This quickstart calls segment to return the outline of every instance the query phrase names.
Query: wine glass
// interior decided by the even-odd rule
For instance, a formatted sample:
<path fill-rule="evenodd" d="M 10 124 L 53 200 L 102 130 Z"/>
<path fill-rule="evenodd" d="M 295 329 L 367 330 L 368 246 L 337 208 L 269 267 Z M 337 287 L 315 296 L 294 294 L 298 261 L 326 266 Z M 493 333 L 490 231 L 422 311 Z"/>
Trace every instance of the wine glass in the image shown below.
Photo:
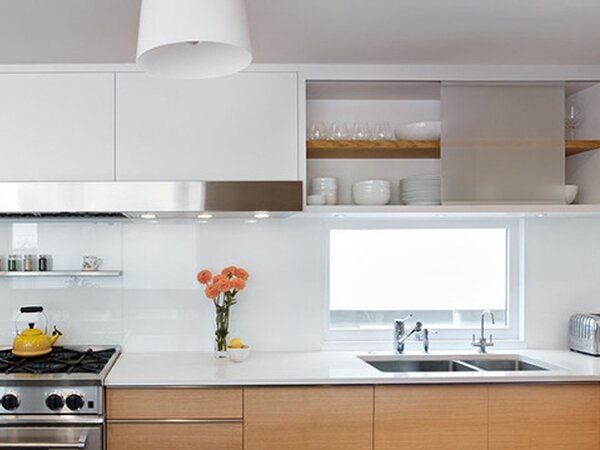
<path fill-rule="evenodd" d="M 362 121 L 364 122 L 357 122 L 354 124 L 352 138 L 354 140 L 370 140 L 372 136 L 371 129 L 368 122 Z"/>
<path fill-rule="evenodd" d="M 326 135 L 326 129 L 325 124 L 321 121 L 316 121 L 311 123 L 310 124 L 308 130 L 308 136 L 309 140 L 320 140 L 325 139 Z"/>
<path fill-rule="evenodd" d="M 571 104 L 567 106 L 566 117 L 566 126 L 568 133 L 568 139 L 573 140 L 576 138 L 576 129 L 580 124 L 582 120 L 582 115 L 581 110 L 579 106 L 575 104 Z"/>
<path fill-rule="evenodd" d="M 327 139 L 332 140 L 344 140 L 348 139 L 350 135 L 348 127 L 345 122 L 341 123 L 334 122 L 330 126 L 329 130 L 327 134 Z"/>
<path fill-rule="evenodd" d="M 393 133 L 389 122 L 378 122 L 374 124 L 373 140 L 389 140 L 393 138 Z"/>

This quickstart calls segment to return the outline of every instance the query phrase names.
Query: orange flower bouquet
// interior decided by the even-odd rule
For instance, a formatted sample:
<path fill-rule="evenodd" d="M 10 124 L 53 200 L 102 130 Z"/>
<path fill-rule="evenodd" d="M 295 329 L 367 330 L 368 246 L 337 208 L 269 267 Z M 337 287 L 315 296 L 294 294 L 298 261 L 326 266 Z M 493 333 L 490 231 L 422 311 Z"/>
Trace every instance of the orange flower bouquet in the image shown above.
<path fill-rule="evenodd" d="M 220 274 L 213 276 L 209 270 L 202 270 L 197 275 L 197 279 L 200 284 L 205 285 L 205 294 L 207 298 L 212 300 L 215 306 L 216 314 L 215 347 L 215 356 L 218 358 L 225 358 L 227 350 L 227 338 L 229 333 L 230 313 L 231 307 L 237 303 L 236 298 L 237 294 L 245 288 L 249 275 L 246 270 L 234 266 L 230 266 L 222 270 Z"/>

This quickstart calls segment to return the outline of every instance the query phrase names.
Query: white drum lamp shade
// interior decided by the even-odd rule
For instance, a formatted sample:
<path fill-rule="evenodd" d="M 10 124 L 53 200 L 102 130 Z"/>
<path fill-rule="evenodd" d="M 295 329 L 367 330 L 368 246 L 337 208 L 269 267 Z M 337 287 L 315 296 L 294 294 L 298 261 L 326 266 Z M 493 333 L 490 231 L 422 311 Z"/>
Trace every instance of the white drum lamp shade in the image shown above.
<path fill-rule="evenodd" d="M 137 63 L 146 72 L 171 78 L 192 79 L 210 78 L 228 75 L 242 70 L 252 62 L 252 56 L 248 25 L 244 0 L 142 0 L 140 16 L 137 51 Z"/>

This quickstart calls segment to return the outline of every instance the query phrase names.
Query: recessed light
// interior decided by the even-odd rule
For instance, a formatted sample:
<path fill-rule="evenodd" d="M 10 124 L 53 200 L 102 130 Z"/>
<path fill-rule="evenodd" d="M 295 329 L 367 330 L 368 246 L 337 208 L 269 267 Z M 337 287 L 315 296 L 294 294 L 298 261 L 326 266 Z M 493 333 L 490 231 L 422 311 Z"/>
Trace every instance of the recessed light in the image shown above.
<path fill-rule="evenodd" d="M 197 216 L 198 219 L 209 219 L 213 218 L 213 215 L 209 213 L 202 213 Z"/>
<path fill-rule="evenodd" d="M 258 222 L 256 219 L 248 219 L 244 221 L 246 222 L 244 223 L 253 224 L 254 224 Z"/>
<path fill-rule="evenodd" d="M 140 217 L 143 219 L 155 219 L 156 217 L 157 216 L 153 213 L 145 213 L 140 215 Z"/>
<path fill-rule="evenodd" d="M 256 211 L 254 215 L 254 218 L 258 219 L 269 218 L 270 216 L 270 214 L 266 211 Z"/>

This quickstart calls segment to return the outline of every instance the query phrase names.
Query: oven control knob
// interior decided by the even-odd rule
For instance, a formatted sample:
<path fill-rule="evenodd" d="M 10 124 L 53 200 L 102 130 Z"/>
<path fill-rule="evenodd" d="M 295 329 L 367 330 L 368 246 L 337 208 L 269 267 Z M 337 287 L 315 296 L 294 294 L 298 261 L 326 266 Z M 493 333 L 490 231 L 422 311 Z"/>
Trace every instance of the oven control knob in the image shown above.
<path fill-rule="evenodd" d="M 62 409 L 64 406 L 64 401 L 62 396 L 58 394 L 50 394 L 46 399 L 45 404 L 46 402 L 46 405 L 50 410 L 55 411 Z"/>
<path fill-rule="evenodd" d="M 78 394 L 70 394 L 66 399 L 66 404 L 69 409 L 73 411 L 77 411 L 83 408 L 84 404 L 84 401 L 82 395 Z"/>
<path fill-rule="evenodd" d="M 3 396 L 0 401 L 1 406 L 6 410 L 10 411 L 14 411 L 15 410 L 19 407 L 20 403 L 20 400 L 15 394 L 9 393 Z"/>

